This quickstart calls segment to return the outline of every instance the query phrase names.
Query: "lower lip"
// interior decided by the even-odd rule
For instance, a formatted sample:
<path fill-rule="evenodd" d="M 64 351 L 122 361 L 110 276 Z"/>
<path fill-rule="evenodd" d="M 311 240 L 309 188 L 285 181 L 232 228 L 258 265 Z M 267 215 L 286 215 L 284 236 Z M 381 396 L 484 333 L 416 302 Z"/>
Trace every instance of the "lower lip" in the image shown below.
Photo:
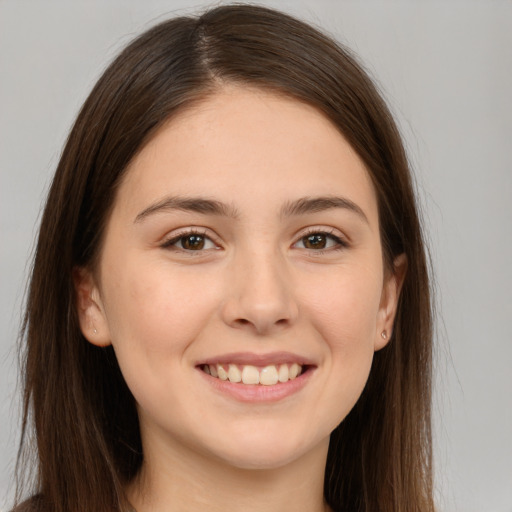
<path fill-rule="evenodd" d="M 209 375 L 198 368 L 198 370 L 215 391 L 228 396 L 242 402 L 263 403 L 268 403 L 280 401 L 297 393 L 305 387 L 315 370 L 310 367 L 307 371 L 295 378 L 286 382 L 268 386 L 264 385 L 248 385 L 240 383 L 233 383 L 228 380 L 224 381 L 218 378 Z"/>

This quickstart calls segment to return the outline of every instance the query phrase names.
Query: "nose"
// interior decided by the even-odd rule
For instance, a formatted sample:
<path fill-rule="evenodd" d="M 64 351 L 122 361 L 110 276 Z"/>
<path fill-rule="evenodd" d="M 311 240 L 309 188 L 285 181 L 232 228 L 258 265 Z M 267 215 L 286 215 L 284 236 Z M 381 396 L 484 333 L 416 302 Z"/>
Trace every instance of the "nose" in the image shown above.
<path fill-rule="evenodd" d="M 284 261 L 276 254 L 253 254 L 249 256 L 241 257 L 234 265 L 227 287 L 226 299 L 223 304 L 222 313 L 224 322 L 234 328 L 249 330 L 258 335 L 267 335 L 290 326 L 298 319 L 298 306 L 296 301 L 290 274 Z"/>

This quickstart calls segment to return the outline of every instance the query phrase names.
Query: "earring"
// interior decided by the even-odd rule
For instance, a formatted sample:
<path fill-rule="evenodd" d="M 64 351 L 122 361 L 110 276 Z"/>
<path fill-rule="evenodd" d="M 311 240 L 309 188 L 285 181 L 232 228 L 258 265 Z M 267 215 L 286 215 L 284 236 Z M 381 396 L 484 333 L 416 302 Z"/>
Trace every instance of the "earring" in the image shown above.
<path fill-rule="evenodd" d="M 96 334 L 97 334 L 97 332 L 96 328 L 93 328 L 93 333 Z"/>
<path fill-rule="evenodd" d="M 385 330 L 381 332 L 381 336 L 383 339 L 387 339 L 388 336 L 386 330 Z"/>

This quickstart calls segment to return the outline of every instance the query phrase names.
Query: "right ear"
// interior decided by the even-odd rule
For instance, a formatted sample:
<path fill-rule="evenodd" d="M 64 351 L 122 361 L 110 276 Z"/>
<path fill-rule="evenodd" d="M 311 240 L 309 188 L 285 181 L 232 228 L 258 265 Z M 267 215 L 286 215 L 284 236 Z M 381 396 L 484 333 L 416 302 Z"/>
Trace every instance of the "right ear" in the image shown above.
<path fill-rule="evenodd" d="M 110 334 L 108 324 L 99 290 L 91 270 L 81 267 L 76 267 L 73 271 L 73 278 L 77 301 L 76 301 L 80 326 L 82 333 L 87 340 L 94 345 L 101 347 L 105 347 L 111 344 Z"/>

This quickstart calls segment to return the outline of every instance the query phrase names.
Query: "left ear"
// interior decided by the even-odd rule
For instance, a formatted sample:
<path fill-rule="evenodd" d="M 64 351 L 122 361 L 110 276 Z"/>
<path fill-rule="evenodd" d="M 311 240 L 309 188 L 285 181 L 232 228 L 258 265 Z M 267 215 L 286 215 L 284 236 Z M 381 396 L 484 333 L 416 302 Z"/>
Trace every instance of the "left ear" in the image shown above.
<path fill-rule="evenodd" d="M 390 339 L 393 331 L 393 326 L 396 313 L 401 290 L 407 270 L 407 258 L 405 254 L 401 254 L 394 259 L 392 270 L 388 270 L 385 274 L 380 304 L 377 321 L 377 327 L 375 335 L 375 342 L 374 347 L 375 351 L 379 350 L 386 346 Z"/>
<path fill-rule="evenodd" d="M 89 269 L 76 267 L 73 271 L 73 277 L 77 301 L 77 310 L 80 327 L 83 335 L 90 343 L 99 347 L 105 347 L 111 344 L 108 322 L 100 292 L 92 272 Z"/>

